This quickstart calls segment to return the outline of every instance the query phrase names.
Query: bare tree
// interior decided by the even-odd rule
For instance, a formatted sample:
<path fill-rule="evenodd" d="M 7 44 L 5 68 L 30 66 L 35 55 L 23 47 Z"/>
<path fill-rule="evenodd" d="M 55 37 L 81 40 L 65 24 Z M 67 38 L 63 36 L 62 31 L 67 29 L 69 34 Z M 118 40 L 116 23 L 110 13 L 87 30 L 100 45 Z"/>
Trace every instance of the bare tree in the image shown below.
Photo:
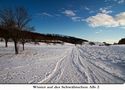
<path fill-rule="evenodd" d="M 15 17 L 17 25 L 18 28 L 22 31 L 30 31 L 34 30 L 34 28 L 29 26 L 30 25 L 28 25 L 31 20 L 31 18 L 27 12 L 27 10 L 23 7 L 17 7 L 16 10 Z M 24 45 L 26 42 L 26 37 L 25 33 L 22 33 L 21 36 L 20 42 L 21 42 L 23 46 L 23 51 L 24 49 Z"/>
<path fill-rule="evenodd" d="M 1 29 L 5 31 L 4 33 L 3 31 L 3 37 L 5 41 L 5 47 L 8 47 L 8 44 L 7 44 L 10 37 L 9 28 L 10 30 L 13 26 L 14 25 L 15 25 L 13 11 L 12 10 L 8 8 L 9 9 L 6 9 L 0 10 L 0 25 Z"/>
<path fill-rule="evenodd" d="M 18 54 L 19 53 L 18 48 L 18 43 L 21 37 L 20 33 L 21 35 L 21 33 L 19 28 L 15 26 L 11 29 L 10 36 L 14 42 L 15 54 Z"/>
<path fill-rule="evenodd" d="M 6 9 L 4 9 L 0 11 L 0 21 L 2 30 L 4 30 L 4 34 L 3 37 L 5 40 L 6 46 L 7 48 L 7 43 L 9 38 L 11 38 L 14 42 L 15 50 L 15 54 L 18 54 L 18 49 L 17 45 L 18 41 L 18 37 L 17 36 L 19 35 L 18 32 L 19 31 L 16 24 L 14 11 L 10 8 Z"/>
<path fill-rule="evenodd" d="M 1 36 L 5 39 L 6 45 L 7 46 L 8 39 L 11 38 L 14 42 L 15 50 L 15 54 L 18 54 L 18 49 L 17 45 L 19 41 L 21 41 L 23 45 L 23 50 L 24 48 L 24 44 L 26 37 L 21 31 L 25 31 L 27 30 L 31 31 L 32 28 L 28 26 L 28 24 L 31 19 L 29 15 L 28 14 L 26 9 L 22 7 L 18 7 L 14 10 L 9 8 L 10 9 L 4 9 L 0 11 L 0 22 L 1 26 L 0 29 L 3 31 L 4 30 L 3 34 L 5 35 Z"/>
<path fill-rule="evenodd" d="M 1 24 L 0 26 L 0 37 L 4 39 L 5 43 L 5 47 L 8 47 L 9 33 L 8 30 L 2 28 Z"/>
<path fill-rule="evenodd" d="M 21 37 L 20 42 L 21 42 L 23 46 L 23 51 L 24 49 L 24 44 L 28 41 L 29 37 L 31 40 L 31 36 L 26 33 L 21 33 Z M 28 26 L 28 28 L 27 26 L 24 30 L 23 28 L 23 31 L 29 31 L 27 32 L 33 31 L 36 29 L 33 27 Z"/>

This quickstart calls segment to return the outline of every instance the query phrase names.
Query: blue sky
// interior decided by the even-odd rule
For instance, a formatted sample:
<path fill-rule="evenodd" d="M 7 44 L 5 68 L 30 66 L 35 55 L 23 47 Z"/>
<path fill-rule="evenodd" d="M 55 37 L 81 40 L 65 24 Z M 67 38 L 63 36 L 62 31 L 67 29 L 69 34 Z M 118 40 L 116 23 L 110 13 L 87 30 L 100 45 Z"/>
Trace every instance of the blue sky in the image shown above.
<path fill-rule="evenodd" d="M 77 37 L 85 39 L 92 41 L 109 42 L 109 43 L 118 42 L 118 40 L 125 37 L 125 0 L 0 0 L 0 9 L 7 8 L 11 7 L 14 8 L 18 6 L 22 6 L 26 8 L 32 17 L 31 25 L 35 26 L 36 30 L 36 32 L 45 33 L 53 33 L 57 34 L 68 35 Z"/>

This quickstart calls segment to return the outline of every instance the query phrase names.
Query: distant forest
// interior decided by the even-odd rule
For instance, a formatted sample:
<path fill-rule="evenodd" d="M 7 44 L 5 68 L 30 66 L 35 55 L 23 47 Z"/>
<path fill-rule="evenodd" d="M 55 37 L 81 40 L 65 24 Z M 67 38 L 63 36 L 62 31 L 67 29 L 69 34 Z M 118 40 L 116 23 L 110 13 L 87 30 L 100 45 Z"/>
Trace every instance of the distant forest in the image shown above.
<path fill-rule="evenodd" d="M 43 34 L 35 32 L 29 31 L 25 31 L 15 30 L 9 31 L 11 30 L 4 30 L 0 28 L 0 37 L 5 39 L 9 39 L 7 40 L 12 39 L 13 41 L 14 38 L 18 39 L 18 41 L 22 43 L 31 42 L 38 42 L 53 43 L 60 43 L 60 44 L 64 42 L 70 43 L 73 44 L 82 44 L 84 42 L 89 42 L 86 40 L 74 37 L 62 35 L 56 34 Z"/>

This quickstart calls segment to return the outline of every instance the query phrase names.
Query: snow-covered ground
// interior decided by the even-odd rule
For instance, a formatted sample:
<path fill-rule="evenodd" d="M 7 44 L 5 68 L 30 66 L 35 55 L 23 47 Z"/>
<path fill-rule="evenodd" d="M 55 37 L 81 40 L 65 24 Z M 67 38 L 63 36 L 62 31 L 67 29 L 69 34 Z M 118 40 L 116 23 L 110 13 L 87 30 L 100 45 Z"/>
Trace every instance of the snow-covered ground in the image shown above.
<path fill-rule="evenodd" d="M 27 44 L 25 46 L 25 51 L 22 51 L 22 49 L 21 45 L 19 46 L 20 50 L 20 54 L 16 55 L 14 53 L 13 43 L 9 43 L 9 47 L 7 48 L 4 47 L 4 43 L 0 42 L 0 83 L 125 83 L 125 47 L 124 45 L 118 46 L 97 46 L 99 45 L 91 46 L 87 45 L 77 46 L 69 44 L 61 45 L 48 45 L 41 43 L 39 44 L 41 45 Z"/>

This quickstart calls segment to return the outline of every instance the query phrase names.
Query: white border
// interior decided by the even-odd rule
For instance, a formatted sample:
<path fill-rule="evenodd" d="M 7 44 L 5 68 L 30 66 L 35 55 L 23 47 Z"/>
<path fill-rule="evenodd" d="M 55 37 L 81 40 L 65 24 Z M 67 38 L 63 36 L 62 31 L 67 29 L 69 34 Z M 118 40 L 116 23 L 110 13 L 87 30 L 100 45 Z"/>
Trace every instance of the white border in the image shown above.
<path fill-rule="evenodd" d="M 125 90 L 125 84 L 0 84 L 0 90 L 49 90 L 47 89 L 51 90 L 49 89 L 56 90 L 54 89 L 63 90 Z M 81 87 L 83 88 L 78 88 Z M 86 88 L 87 87 L 89 88 Z"/>

